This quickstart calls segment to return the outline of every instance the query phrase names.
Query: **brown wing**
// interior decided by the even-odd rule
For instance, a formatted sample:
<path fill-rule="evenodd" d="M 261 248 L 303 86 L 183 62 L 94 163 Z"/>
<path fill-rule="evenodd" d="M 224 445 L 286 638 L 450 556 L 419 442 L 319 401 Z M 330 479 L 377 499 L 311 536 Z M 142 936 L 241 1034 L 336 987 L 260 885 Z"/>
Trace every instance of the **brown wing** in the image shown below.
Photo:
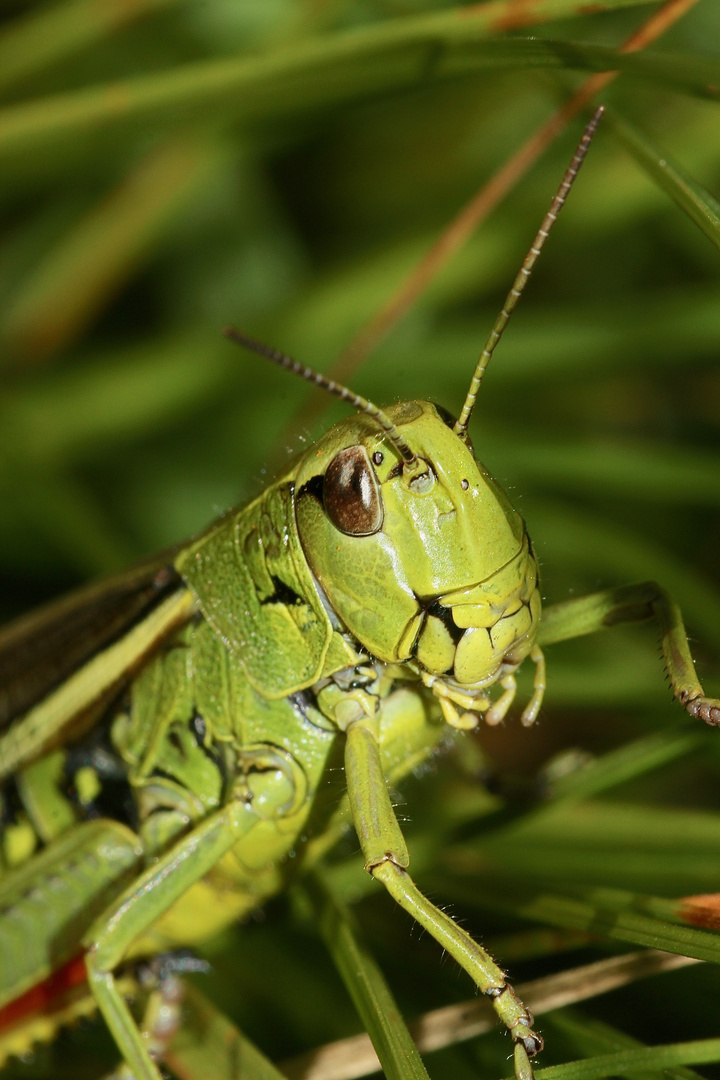
<path fill-rule="evenodd" d="M 0 732 L 5 730 L 13 719 L 34 706 L 74 671 L 129 630 L 167 596 L 183 584 L 172 564 L 173 552 L 166 552 L 141 565 L 83 588 L 24 616 L 0 630 Z"/>

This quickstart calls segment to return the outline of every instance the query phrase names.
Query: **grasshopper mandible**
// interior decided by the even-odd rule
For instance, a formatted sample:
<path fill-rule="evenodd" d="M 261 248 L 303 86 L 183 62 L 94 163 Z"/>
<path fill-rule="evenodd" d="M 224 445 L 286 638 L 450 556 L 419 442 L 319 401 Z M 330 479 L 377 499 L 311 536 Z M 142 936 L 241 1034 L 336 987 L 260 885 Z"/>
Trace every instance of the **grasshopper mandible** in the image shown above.
<path fill-rule="evenodd" d="M 419 891 L 409 873 L 409 855 L 386 787 L 432 751 L 447 724 L 461 730 L 501 722 L 515 699 L 515 670 L 528 658 L 535 664 L 535 687 L 521 721 L 531 725 L 540 710 L 545 680 L 542 646 L 628 620 L 655 618 L 661 632 L 665 662 L 675 695 L 693 716 L 720 725 L 720 702 L 706 697 L 696 678 L 679 609 L 659 586 L 646 584 L 608 591 L 541 610 L 537 565 L 524 523 L 473 452 L 467 429 L 483 373 L 586 152 L 600 112 L 592 119 L 483 351 L 458 420 L 426 401 L 406 402 L 384 409 L 231 329 L 228 336 L 335 393 L 360 411 L 337 424 L 294 462 L 250 505 L 225 515 L 198 539 L 130 573 L 90 588 L 12 626 L 0 638 L 0 662 L 7 675 L 0 699 L 0 766 L 7 796 L 21 802 L 31 833 L 29 844 L 16 846 L 0 889 L 0 1006 L 13 1002 L 66 965 L 84 963 L 88 984 L 135 1080 L 158 1080 L 159 1072 L 114 978 L 120 963 L 196 942 L 257 907 L 285 884 L 284 858 L 300 841 L 337 744 L 342 741 L 349 804 L 367 870 L 466 970 L 512 1035 L 517 1078 L 531 1077 L 530 1058 L 543 1046 L 529 1013 L 488 953 Z"/>

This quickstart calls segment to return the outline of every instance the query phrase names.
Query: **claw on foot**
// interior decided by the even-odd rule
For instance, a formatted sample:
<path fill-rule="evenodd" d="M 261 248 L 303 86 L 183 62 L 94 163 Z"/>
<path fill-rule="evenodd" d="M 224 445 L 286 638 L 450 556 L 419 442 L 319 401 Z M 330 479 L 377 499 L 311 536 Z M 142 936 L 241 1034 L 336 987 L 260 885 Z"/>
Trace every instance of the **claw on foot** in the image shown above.
<path fill-rule="evenodd" d="M 681 702 L 689 714 L 713 726 L 720 726 L 720 701 L 702 696 L 699 696 L 694 698 L 681 700 Z"/>

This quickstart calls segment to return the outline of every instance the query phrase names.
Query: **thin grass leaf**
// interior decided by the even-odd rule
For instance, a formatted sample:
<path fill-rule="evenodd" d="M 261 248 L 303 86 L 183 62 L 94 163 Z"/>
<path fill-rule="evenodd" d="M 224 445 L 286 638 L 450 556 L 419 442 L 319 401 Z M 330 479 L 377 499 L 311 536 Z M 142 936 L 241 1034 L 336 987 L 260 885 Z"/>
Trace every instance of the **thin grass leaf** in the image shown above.
<path fill-rule="evenodd" d="M 516 990 L 535 1015 L 542 1015 L 571 1003 L 590 999 L 649 976 L 687 966 L 695 961 L 654 951 L 648 951 L 606 959 L 520 985 Z M 352 1080 L 373 1073 L 377 1068 L 377 1059 L 368 1036 L 363 1035 L 341 1040 L 301 1056 L 283 1061 L 280 1066 L 288 1080 Z M 411 1024 L 410 1029 L 419 1048 L 428 1053 L 493 1032 L 498 1024 L 490 1003 L 483 1000 L 473 1000 L 430 1011 Z"/>
<path fill-rule="evenodd" d="M 662 581 L 674 595 L 681 597 L 688 621 L 714 644 L 720 644 L 720 631 L 714 614 L 718 609 L 720 596 L 710 582 L 701 579 L 692 567 L 675 558 L 658 544 L 654 545 L 621 524 L 601 519 L 591 512 L 585 513 L 577 506 L 573 508 L 547 497 L 542 504 L 530 499 L 525 505 L 526 516 L 534 531 L 546 539 L 540 553 L 546 568 L 546 580 L 552 580 L 553 564 L 586 568 L 597 583 L 606 573 L 608 581 L 627 582 L 644 579 Z"/>
<path fill-rule="evenodd" d="M 90 361 L 76 369 L 57 373 L 41 387 L 21 387 L 7 393 L 0 407 L 0 415 L 5 417 L 0 426 L 0 447 L 5 447 L 0 459 L 0 474 L 4 467 L 12 468 L 12 450 L 19 445 L 24 447 L 25 456 L 44 468 L 94 455 L 103 444 L 140 437 L 173 419 L 182 419 L 183 414 L 219 393 L 228 371 L 232 371 L 233 355 L 218 333 L 215 340 L 204 334 L 201 339 L 191 334 L 183 334 L 106 354 L 102 364 Z"/>
<path fill-rule="evenodd" d="M 327 947 L 366 1028 L 385 1075 L 390 1080 L 428 1080 L 427 1073 L 392 995 L 378 966 L 358 937 L 349 914 L 334 896 L 326 880 L 315 873 L 307 882 L 306 891 L 314 910 L 314 917 Z"/>
<path fill-rule="evenodd" d="M 162 1057 L 178 1080 L 235 1080 L 240 1076 L 245 1080 L 284 1080 L 283 1075 L 262 1052 L 234 1026 L 215 1005 L 192 984 L 187 983 L 183 985 L 182 1022 L 171 1041 L 169 1051 Z"/>
<path fill-rule="evenodd" d="M 83 216 L 37 267 L 33 276 L 21 284 L 6 313 L 0 336 L 6 363 L 12 366 L 46 360 L 80 335 L 90 321 L 147 258 L 171 222 L 202 193 L 204 185 L 223 164 L 221 147 L 201 137 L 189 135 L 168 141 L 142 160 L 117 186 Z"/>
<path fill-rule="evenodd" d="M 0 112 L 0 154 L 4 157 L 95 130 L 99 125 L 180 120 L 202 109 L 218 109 L 225 120 L 268 121 L 298 116 L 390 91 L 502 68 L 608 71 L 621 70 L 699 96 L 717 98 L 720 81 L 720 62 L 707 58 L 622 53 L 600 46 L 558 41 L 513 38 L 485 41 L 486 27 L 464 10 L 393 21 L 369 30 L 345 32 L 301 43 L 292 51 L 257 58 L 242 56 L 184 65 L 173 70 L 135 78 L 10 107 Z"/>
<path fill-rule="evenodd" d="M 447 859 L 451 866 L 455 861 L 469 873 L 475 851 L 475 869 L 481 874 L 481 865 L 512 877 L 520 866 L 528 879 L 547 884 L 557 883 L 561 888 L 568 882 L 585 885 L 630 887 L 644 893 L 701 892 L 712 890 L 718 884 L 715 868 L 720 853 L 717 840 L 718 817 L 619 803 L 591 803 L 575 807 L 571 813 L 532 817 L 520 820 L 516 828 L 502 830 L 469 847 L 456 846 Z M 698 918 L 686 919 L 682 920 L 704 926 Z"/>
<path fill-rule="evenodd" d="M 154 11 L 175 4 L 179 0 L 138 0 L 132 3 L 105 4 L 92 0 L 66 0 L 66 2 L 53 4 L 31 11 L 4 28 L 0 36 L 0 91 L 4 91 L 18 81 L 22 81 L 50 66 L 97 42 L 105 36 Z"/>
<path fill-rule="evenodd" d="M 612 751 L 586 762 L 581 766 L 550 781 L 550 798 L 547 804 L 524 816 L 523 827 L 537 823 L 545 814 L 554 815 L 560 809 L 564 810 L 582 800 L 591 798 L 667 764 L 708 744 L 708 732 L 700 729 L 697 724 L 678 726 L 634 740 Z"/>
<path fill-rule="evenodd" d="M 502 885 L 503 877 L 493 875 L 493 888 L 476 889 L 473 901 L 528 919 L 566 928 L 588 931 L 601 936 L 716 963 L 720 963 L 720 935 L 679 924 L 680 909 L 674 901 L 623 890 L 566 887 L 566 891 L 551 892 L 530 884 L 514 883 L 510 890 Z M 456 879 L 445 890 L 448 895 L 461 896 Z"/>
<path fill-rule="evenodd" d="M 627 374 L 630 357 L 634 373 L 646 372 L 661 378 L 674 369 L 681 371 L 691 362 L 704 362 L 716 341 L 718 322 L 716 290 L 680 283 L 672 287 L 633 292 L 632 299 L 617 297 L 610 314 L 606 300 L 583 299 L 566 305 L 549 296 L 535 308 L 528 304 L 507 334 L 504 354 L 495 358 L 491 374 L 492 392 L 516 393 L 532 381 L 549 392 L 553 381 L 567 387 L 577 383 L 578 401 L 583 401 L 588 382 L 598 375 Z M 494 263 L 503 256 L 498 237 L 488 222 L 481 237 L 469 243 L 465 253 L 454 260 L 455 274 L 443 274 L 443 280 L 424 294 L 421 304 L 422 313 L 433 321 L 420 341 L 416 332 L 406 341 L 397 331 L 362 375 L 367 380 L 377 368 L 387 369 L 391 357 L 401 368 L 413 361 L 420 381 L 437 392 L 430 380 L 437 377 L 440 357 L 472 358 L 481 346 L 479 339 L 496 314 L 494 308 L 481 308 L 466 319 L 453 311 L 471 293 L 484 290 Z M 451 371 L 442 386 L 449 400 L 464 389 L 464 371 Z M 478 402 L 477 430 L 493 421 L 487 403 Z M 357 273 L 345 280 L 345 297 L 354 284 L 363 300 L 362 287 L 368 288 Z M 342 293 L 343 277 L 339 274 L 335 281 L 337 293 Z M 393 253 L 383 252 L 383 262 L 392 266 Z M 519 459 L 513 440 L 506 452 Z M 393 388 L 400 383 L 388 372 L 388 382 Z M 298 332 L 308 334 L 308 330 L 298 322 Z M 529 476 L 534 464 L 524 461 Z M 532 447 L 537 448 L 539 441 L 536 435 Z M 521 440 L 526 449 L 531 440 Z M 555 287 L 562 290 L 562 280 Z"/>
<path fill-rule="evenodd" d="M 588 1060 L 569 1063 L 565 1065 L 536 1070 L 536 1080 L 599 1080 L 603 1077 L 656 1070 L 663 1070 L 679 1066 L 711 1063 L 720 1060 L 720 1038 L 624 1051 L 595 1057 Z"/>
<path fill-rule="evenodd" d="M 714 452 L 668 450 L 661 445 L 645 444 L 632 444 L 617 438 L 605 444 L 575 441 L 554 443 L 547 441 L 540 447 L 538 442 L 519 438 L 501 447 L 498 454 L 499 468 L 527 476 L 527 486 L 540 482 L 545 486 L 552 485 L 571 491 L 587 491 L 609 492 L 630 498 L 659 499 L 681 506 L 688 504 L 720 505 L 720 464 Z M 487 434 L 492 438 L 491 428 Z"/>
<path fill-rule="evenodd" d="M 572 1008 L 556 1014 L 549 1019 L 553 1030 L 562 1033 L 564 1037 L 574 1043 L 578 1051 L 589 1057 L 594 1054 L 629 1049 L 642 1048 L 643 1044 L 619 1029 L 600 1020 L 583 1015 L 579 1010 Z M 674 1080 L 699 1080 L 699 1074 L 683 1066 L 672 1069 L 642 1074 L 634 1073 L 632 1075 L 658 1078 L 671 1076 Z"/>
<path fill-rule="evenodd" d="M 18 519 L 25 518 L 26 527 L 38 538 L 42 537 L 56 552 L 62 552 L 68 562 L 79 574 L 89 577 L 98 576 L 132 562 L 133 550 L 122 538 L 82 484 L 61 471 L 41 471 L 33 468 L 32 463 L 16 464 L 12 474 L 0 489 L 7 514 L 9 505 Z M 27 498 L 30 490 L 33 494 L 33 498 Z"/>
<path fill-rule="evenodd" d="M 682 167 L 663 151 L 640 129 L 625 117 L 611 110 L 607 116 L 608 127 L 651 177 L 695 223 L 716 247 L 720 247 L 720 202 L 687 173 Z"/>

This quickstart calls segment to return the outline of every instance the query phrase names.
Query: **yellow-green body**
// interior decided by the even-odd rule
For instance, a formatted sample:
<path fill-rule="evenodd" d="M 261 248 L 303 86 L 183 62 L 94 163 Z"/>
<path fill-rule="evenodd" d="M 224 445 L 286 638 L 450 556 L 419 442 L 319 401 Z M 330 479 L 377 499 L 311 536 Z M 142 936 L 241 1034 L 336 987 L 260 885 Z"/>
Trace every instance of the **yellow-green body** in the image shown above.
<path fill-rule="evenodd" d="M 136 826 L 108 820 L 102 835 L 105 854 L 83 888 L 57 903 L 46 940 L 27 957 L 15 923 L 0 917 L 0 1005 L 13 998 L 72 956 L 98 911 L 143 866 L 149 866 L 185 834 L 230 801 L 246 802 L 254 823 L 203 879 L 196 882 L 133 944 L 132 953 L 142 955 L 196 942 L 244 915 L 281 888 L 306 857 L 337 834 L 342 793 L 329 777 L 342 765 L 341 733 L 358 717 L 377 715 L 386 776 L 399 779 L 434 749 L 444 732 L 438 700 L 422 683 L 435 679 L 449 693 L 474 694 L 481 708 L 487 708 L 487 688 L 519 664 L 533 646 L 539 612 L 536 567 L 521 520 L 496 485 L 430 404 L 408 403 L 389 410 L 399 428 L 409 429 L 420 457 L 432 463 L 435 481 L 430 490 L 416 495 L 403 484 L 396 454 L 372 420 L 360 416 L 339 424 L 251 504 L 226 516 L 176 556 L 174 566 L 193 598 L 185 624 L 165 639 L 137 672 L 124 699 L 101 721 L 108 729 L 107 748 L 126 770 Z M 98 843 L 98 822 L 83 822 L 83 787 L 102 788 L 103 778 L 71 763 L 78 799 L 67 800 L 68 752 L 60 748 L 26 763 L 21 780 L 25 852 L 15 837 L 15 864 L 0 887 L 17 916 L 26 902 L 14 883 L 22 873 L 36 893 L 50 886 L 69 862 L 87 859 Z M 365 447 L 369 456 L 384 455 L 375 472 L 384 507 L 383 529 L 368 537 L 338 534 L 312 488 L 335 455 L 348 445 Z M 42 939 L 42 904 L 26 911 Z M 52 693 L 39 707 L 54 721 Z M 64 918 L 74 932 L 56 941 Z M 46 850 L 27 861 L 34 844 Z"/>
<path fill-rule="evenodd" d="M 384 413 L 398 438 L 364 414 L 337 424 L 250 505 L 225 516 L 198 539 L 178 550 L 171 566 L 160 561 L 13 628 L 0 637 L 0 653 L 20 656 L 32 632 L 47 633 L 44 693 L 24 694 L 22 680 L 0 693 L 0 779 L 4 778 L 6 818 L 2 835 L 3 876 L 0 880 L 0 1009 L 76 957 L 82 957 L 94 998 L 136 1080 L 157 1080 L 158 1074 L 113 974 L 124 961 L 194 944 L 254 909 L 322 855 L 351 821 L 357 833 L 367 869 L 466 970 L 512 1034 L 517 1078 L 531 1077 L 529 1058 L 542 1046 L 528 1013 L 489 954 L 419 892 L 408 872 L 409 856 L 387 789 L 433 753 L 448 729 L 501 721 L 515 696 L 514 671 L 529 656 L 535 664 L 535 690 L 521 718 L 532 724 L 542 701 L 545 663 L 538 645 L 592 631 L 624 619 L 656 617 L 675 694 L 692 714 L 718 725 L 720 703 L 705 697 L 697 681 L 678 609 L 662 590 L 651 584 L 584 598 L 551 609 L 541 624 L 537 566 L 523 521 L 441 412 L 426 402 L 408 402 Z M 57 629 L 118 598 L 133 599 L 132 616 L 75 665 L 56 658 Z M 1 1034 L 0 1054 L 24 1045 Z M 11 703 L 25 697 L 27 708 L 13 712 Z"/>
<path fill-rule="evenodd" d="M 133 1080 L 161 1080 L 150 1051 L 159 1030 L 147 1019 L 144 1037 L 116 979 L 125 961 L 194 943 L 249 912 L 325 851 L 351 820 L 367 871 L 471 976 L 511 1035 L 516 1080 L 532 1080 L 531 1057 L 543 1046 L 530 1014 L 488 952 L 418 890 L 409 872 L 410 857 L 387 788 L 431 754 L 446 730 L 502 721 L 516 695 L 514 672 L 527 657 L 535 664 L 534 690 L 520 720 L 533 723 L 546 688 L 542 645 L 631 619 L 656 618 L 672 691 L 690 714 L 720 726 L 720 701 L 705 696 L 694 669 L 679 609 L 659 586 L 649 583 L 569 601 L 541 614 L 536 560 L 522 520 L 473 454 L 467 429 L 483 374 L 587 150 L 601 110 L 593 116 L 480 356 L 457 422 L 426 401 L 410 401 L 384 410 L 302 364 L 229 328 L 227 336 L 357 406 L 359 414 L 334 426 L 251 504 L 226 516 L 168 560 L 157 559 L 0 631 L 0 781 L 3 785 L 0 896 L 0 1007 L 14 1004 L 53 972 L 66 973 L 78 963 Z M 35 1027 L 14 1038 L 2 1032 L 9 1012 L 0 1013 L 0 1055 L 28 1048 Z"/>

